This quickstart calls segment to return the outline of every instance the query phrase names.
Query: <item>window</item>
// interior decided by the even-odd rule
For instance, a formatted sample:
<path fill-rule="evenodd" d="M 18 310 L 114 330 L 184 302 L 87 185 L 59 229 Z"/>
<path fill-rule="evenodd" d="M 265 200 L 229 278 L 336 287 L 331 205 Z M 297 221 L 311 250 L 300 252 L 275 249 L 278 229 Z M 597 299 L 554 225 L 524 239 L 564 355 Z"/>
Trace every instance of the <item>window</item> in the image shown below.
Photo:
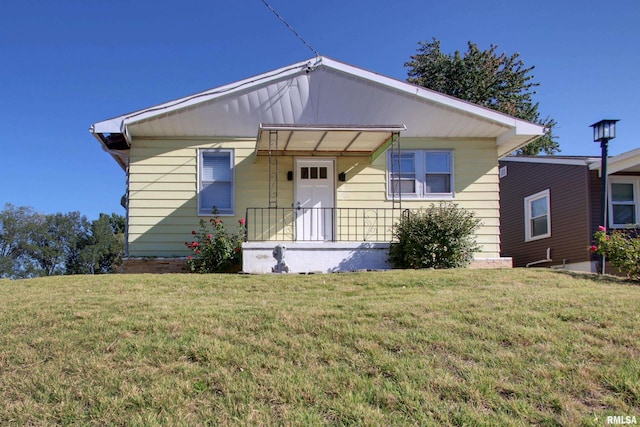
<path fill-rule="evenodd" d="M 550 203 L 549 190 L 546 190 L 524 198 L 525 208 L 525 241 L 535 240 L 551 236 Z"/>
<path fill-rule="evenodd" d="M 232 150 L 200 150 L 199 155 L 198 210 L 198 215 L 210 215 L 215 207 L 220 215 L 234 215 L 233 197 L 234 191 L 234 176 L 233 172 L 234 158 Z"/>
<path fill-rule="evenodd" d="M 327 179 L 327 167 L 301 167 L 300 171 L 300 175 L 301 179 L 306 180 L 310 179 L 314 180 L 321 179 Z"/>
<path fill-rule="evenodd" d="M 451 151 L 418 150 L 408 151 L 390 152 L 388 158 L 388 181 L 389 197 L 402 195 L 402 197 L 420 199 L 449 198 L 453 197 L 453 168 L 452 161 L 453 157 Z"/>
<path fill-rule="evenodd" d="M 610 202 L 609 207 L 609 223 L 611 228 L 623 228 L 630 224 L 634 224 L 638 223 L 637 213 L 639 200 L 638 193 L 640 185 L 640 179 L 634 179 L 630 178 L 624 179 L 610 177 L 609 194 L 609 198 Z"/>

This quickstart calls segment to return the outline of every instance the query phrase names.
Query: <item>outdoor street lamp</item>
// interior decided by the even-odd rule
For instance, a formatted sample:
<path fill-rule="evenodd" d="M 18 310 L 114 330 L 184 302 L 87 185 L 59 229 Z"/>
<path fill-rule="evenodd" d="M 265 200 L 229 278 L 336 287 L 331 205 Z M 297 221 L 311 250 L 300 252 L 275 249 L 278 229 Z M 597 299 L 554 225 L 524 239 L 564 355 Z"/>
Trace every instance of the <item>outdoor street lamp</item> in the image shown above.
<path fill-rule="evenodd" d="M 614 139 L 616 131 L 616 123 L 620 120 L 614 119 L 604 119 L 590 126 L 593 128 L 594 136 L 594 142 L 601 142 L 601 218 L 600 225 L 607 227 L 607 213 L 608 209 L 607 204 L 607 170 L 608 144 L 609 140 Z M 600 274 L 604 274 L 605 270 L 604 261 L 604 254 L 601 258 Z"/>

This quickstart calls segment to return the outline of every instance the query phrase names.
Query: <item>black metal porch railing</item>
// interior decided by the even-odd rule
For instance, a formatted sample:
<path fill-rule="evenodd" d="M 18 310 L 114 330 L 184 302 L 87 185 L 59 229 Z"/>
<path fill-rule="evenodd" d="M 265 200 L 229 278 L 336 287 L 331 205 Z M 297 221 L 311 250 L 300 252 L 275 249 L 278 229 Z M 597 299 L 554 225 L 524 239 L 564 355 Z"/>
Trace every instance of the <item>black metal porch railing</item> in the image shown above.
<path fill-rule="evenodd" d="M 395 225 L 403 215 L 408 214 L 409 209 L 379 208 L 247 208 L 246 213 L 247 241 L 301 241 L 390 242 L 393 238 L 393 233 Z"/>

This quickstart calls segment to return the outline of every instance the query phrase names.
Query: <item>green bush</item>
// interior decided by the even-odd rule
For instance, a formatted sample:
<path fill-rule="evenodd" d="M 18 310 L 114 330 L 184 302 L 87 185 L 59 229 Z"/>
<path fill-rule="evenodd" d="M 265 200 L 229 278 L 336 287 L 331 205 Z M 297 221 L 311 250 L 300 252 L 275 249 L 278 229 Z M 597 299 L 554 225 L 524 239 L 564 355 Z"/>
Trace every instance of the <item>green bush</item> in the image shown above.
<path fill-rule="evenodd" d="M 395 268 L 434 268 L 438 269 L 464 267 L 472 261 L 474 252 L 478 252 L 481 248 L 476 243 L 474 233 L 481 224 L 480 220 L 475 218 L 473 213 L 465 210 L 452 203 L 442 203 L 437 206 L 432 204 L 429 208 L 416 211 L 408 211 L 396 225 L 394 231 L 394 241 L 390 247 L 389 260 Z"/>
<path fill-rule="evenodd" d="M 240 218 L 238 227 L 236 233 L 228 234 L 222 220 L 217 216 L 217 212 L 214 209 L 214 217 L 207 222 L 203 219 L 200 220 L 200 231 L 193 230 L 192 233 L 194 241 L 184 243 L 193 253 L 188 259 L 187 264 L 189 271 L 196 273 L 205 273 L 228 272 L 238 271 L 242 264 L 242 254 L 241 247 L 246 235 L 245 220 Z"/>
<path fill-rule="evenodd" d="M 620 230 L 615 230 L 608 234 L 605 227 L 600 226 L 598 231 L 594 235 L 595 244 L 589 248 L 591 252 L 603 255 L 613 266 L 617 268 L 630 279 L 640 281 L 640 236 L 638 229 Z"/>

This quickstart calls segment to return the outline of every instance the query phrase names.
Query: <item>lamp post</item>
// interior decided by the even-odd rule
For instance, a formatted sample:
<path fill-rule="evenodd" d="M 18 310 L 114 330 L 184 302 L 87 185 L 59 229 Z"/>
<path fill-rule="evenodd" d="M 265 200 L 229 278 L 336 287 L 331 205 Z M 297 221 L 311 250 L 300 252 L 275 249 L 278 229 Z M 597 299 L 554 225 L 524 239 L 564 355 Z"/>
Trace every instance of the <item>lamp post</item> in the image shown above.
<path fill-rule="evenodd" d="M 608 144 L 609 140 L 614 139 L 616 131 L 616 123 L 620 120 L 614 119 L 604 119 L 590 126 L 593 128 L 594 136 L 594 142 L 601 142 L 601 218 L 600 225 L 607 228 L 607 213 L 608 209 L 607 202 L 607 170 Z M 601 258 L 600 273 L 604 275 L 605 269 L 605 260 L 604 255 Z"/>

